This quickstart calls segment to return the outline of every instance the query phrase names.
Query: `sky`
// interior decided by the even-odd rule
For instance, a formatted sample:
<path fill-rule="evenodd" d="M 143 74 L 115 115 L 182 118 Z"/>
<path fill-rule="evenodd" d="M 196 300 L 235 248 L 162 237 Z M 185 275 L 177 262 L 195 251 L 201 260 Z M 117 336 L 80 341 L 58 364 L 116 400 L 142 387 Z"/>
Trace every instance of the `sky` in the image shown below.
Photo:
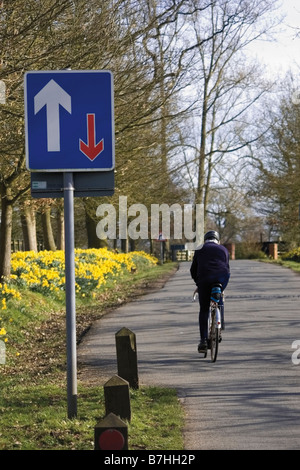
<path fill-rule="evenodd" d="M 257 41 L 253 47 L 252 53 L 262 62 L 266 64 L 267 68 L 266 73 L 272 75 L 284 75 L 288 69 L 292 69 L 295 73 L 299 73 L 299 79 L 300 77 L 300 0 L 281 0 L 280 3 L 281 7 L 278 10 L 277 15 L 281 17 L 281 14 L 285 16 L 281 24 L 277 26 L 273 33 L 274 41 Z"/>

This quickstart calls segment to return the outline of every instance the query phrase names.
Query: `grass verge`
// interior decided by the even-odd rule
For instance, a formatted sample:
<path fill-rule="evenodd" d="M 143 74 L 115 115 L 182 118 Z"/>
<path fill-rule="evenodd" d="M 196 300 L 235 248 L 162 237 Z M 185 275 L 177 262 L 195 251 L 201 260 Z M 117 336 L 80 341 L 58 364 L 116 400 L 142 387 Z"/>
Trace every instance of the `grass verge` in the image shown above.
<path fill-rule="evenodd" d="M 295 261 L 288 260 L 284 260 L 280 259 L 276 260 L 267 259 L 261 261 L 270 263 L 274 264 L 277 264 L 284 267 L 291 269 L 296 272 L 300 273 L 300 263 Z"/>
<path fill-rule="evenodd" d="M 92 384 L 78 381 L 78 417 L 72 420 L 67 419 L 65 349 L 65 310 L 63 301 L 27 291 L 22 293 L 22 302 L 11 301 L 9 309 L 2 314 L 8 327 L 8 342 L 6 346 L 6 364 L 0 364 L 0 450 L 93 450 L 94 425 L 105 415 L 103 388 Z M 175 390 L 153 387 L 140 387 L 140 390 L 130 391 L 131 397 L 132 419 L 128 424 L 129 434 L 129 449 L 136 450 L 144 449 L 153 450 L 183 450 L 182 431 L 184 415 Z M 109 286 L 94 300 L 81 299 L 77 304 L 77 330 L 78 342 L 92 323 L 114 307 L 161 286 L 177 267 L 173 264 L 166 264 L 126 276 L 116 285 Z M 10 315 L 14 320 L 9 323 Z"/>

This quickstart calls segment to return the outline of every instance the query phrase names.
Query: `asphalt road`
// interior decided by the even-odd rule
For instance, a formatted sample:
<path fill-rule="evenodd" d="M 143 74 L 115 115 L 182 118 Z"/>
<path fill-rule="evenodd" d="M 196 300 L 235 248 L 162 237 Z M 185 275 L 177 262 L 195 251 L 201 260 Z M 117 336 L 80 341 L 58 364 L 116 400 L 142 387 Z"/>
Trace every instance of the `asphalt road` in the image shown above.
<path fill-rule="evenodd" d="M 198 326 L 198 304 L 191 301 L 194 286 L 189 273 L 190 263 L 181 263 L 180 268 L 160 291 L 146 295 L 116 310 L 95 323 L 79 349 L 78 358 L 87 373 L 91 374 L 101 386 L 117 372 L 115 341 L 115 334 L 122 326 L 131 329 L 136 335 L 140 384 L 175 387 L 186 411 L 185 450 L 208 450 L 213 449 L 236 450 L 283 450 L 300 449 L 300 365 L 293 364 L 292 357 L 300 359 L 300 323 L 299 318 L 300 276 L 285 268 L 275 265 L 252 261 L 231 261 L 231 279 L 226 291 L 225 308 L 226 327 L 216 363 L 211 362 L 209 356 L 205 359 L 196 351 L 199 339 Z M 299 339 L 299 356 L 291 343 Z"/>

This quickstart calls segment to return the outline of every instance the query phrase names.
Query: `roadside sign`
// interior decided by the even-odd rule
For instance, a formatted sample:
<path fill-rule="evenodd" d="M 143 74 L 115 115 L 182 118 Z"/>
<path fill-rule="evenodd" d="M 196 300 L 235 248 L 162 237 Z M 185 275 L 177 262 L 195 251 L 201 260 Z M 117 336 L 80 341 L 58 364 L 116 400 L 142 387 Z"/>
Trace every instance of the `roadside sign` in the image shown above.
<path fill-rule="evenodd" d="M 163 242 L 165 242 L 167 240 L 163 234 L 164 233 L 160 232 L 158 237 L 156 241 Z"/>
<path fill-rule="evenodd" d="M 66 71 L 29 71 L 24 76 L 26 165 L 31 174 L 31 193 L 33 197 L 64 197 L 65 238 L 66 316 L 67 346 L 67 376 L 68 418 L 77 417 L 77 394 L 75 286 L 74 197 L 105 196 L 113 194 L 114 190 L 114 127 L 113 104 L 113 83 L 111 71 L 83 71 L 64 70 Z"/>
<path fill-rule="evenodd" d="M 65 70 L 61 71 L 34 71 L 26 72 L 24 82 L 26 155 L 26 163 L 28 170 L 42 172 L 111 171 L 114 167 L 114 124 L 113 101 L 113 82 L 111 72 L 100 70 L 82 71 Z"/>
<path fill-rule="evenodd" d="M 97 171 L 89 172 L 73 172 L 74 192 L 74 197 L 95 197 L 110 196 L 114 194 L 114 170 L 102 172 Z M 60 198 L 64 197 L 64 176 L 63 172 L 31 172 L 31 196 L 34 198 Z"/>
<path fill-rule="evenodd" d="M 75 286 L 74 196 L 83 197 L 112 195 L 114 191 L 114 127 L 113 104 L 113 83 L 111 71 L 77 71 L 67 70 L 65 71 L 31 71 L 25 73 L 24 84 L 26 164 L 31 174 L 31 195 L 37 198 L 48 197 L 53 198 L 64 197 L 66 305 L 67 375 L 68 418 L 77 417 L 77 383 Z"/>

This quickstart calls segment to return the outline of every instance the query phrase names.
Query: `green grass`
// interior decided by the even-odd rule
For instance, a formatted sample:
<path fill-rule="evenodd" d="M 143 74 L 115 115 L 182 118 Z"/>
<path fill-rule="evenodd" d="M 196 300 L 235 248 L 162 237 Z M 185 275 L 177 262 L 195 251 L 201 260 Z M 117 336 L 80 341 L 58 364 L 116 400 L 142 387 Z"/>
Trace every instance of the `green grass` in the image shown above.
<path fill-rule="evenodd" d="M 65 310 L 63 301 L 31 292 L 22 292 L 22 301 L 9 301 L 9 308 L 1 313 L 2 320 L 7 328 L 6 365 L 0 365 L 0 450 L 93 450 L 94 427 L 105 415 L 104 396 L 103 387 L 81 381 L 80 376 L 80 366 L 78 372 L 78 413 L 76 419 L 67 419 L 67 405 L 65 352 Z M 182 430 L 184 419 L 184 412 L 177 397 L 175 390 L 156 387 L 142 387 L 130 391 L 132 421 L 128 423 L 129 449 L 168 450 L 183 450 Z M 92 322 L 99 318 L 115 306 L 128 301 L 134 296 L 142 294 L 148 288 L 174 270 L 174 264 L 167 264 L 142 272 L 138 272 L 125 278 L 118 284 L 105 289 L 96 301 L 84 299 L 77 302 L 77 319 L 78 341 Z"/>
<path fill-rule="evenodd" d="M 94 450 L 94 427 L 105 415 L 103 388 L 95 386 L 91 387 L 79 385 L 78 392 L 78 409 L 77 418 L 71 420 L 66 418 L 66 395 L 63 385 L 41 383 L 25 386 L 21 384 L 10 387 L 2 387 L 0 402 L 1 417 L 0 422 L 0 450 Z M 182 411 L 178 402 L 175 390 L 164 389 L 155 387 L 146 388 L 142 387 L 138 390 L 131 390 L 130 395 L 132 419 L 128 424 L 129 446 L 130 450 L 161 450 L 182 449 L 182 439 L 180 431 L 182 427 Z"/>
<path fill-rule="evenodd" d="M 296 272 L 300 272 L 300 262 L 293 261 L 289 260 L 284 260 L 280 259 L 276 260 L 267 259 L 262 261 L 271 263 L 276 264 L 277 264 L 284 267 L 289 268 Z"/>
<path fill-rule="evenodd" d="M 295 261 L 283 260 L 278 260 L 277 263 L 285 267 L 287 267 L 291 269 L 296 272 L 300 272 L 300 263 Z"/>

